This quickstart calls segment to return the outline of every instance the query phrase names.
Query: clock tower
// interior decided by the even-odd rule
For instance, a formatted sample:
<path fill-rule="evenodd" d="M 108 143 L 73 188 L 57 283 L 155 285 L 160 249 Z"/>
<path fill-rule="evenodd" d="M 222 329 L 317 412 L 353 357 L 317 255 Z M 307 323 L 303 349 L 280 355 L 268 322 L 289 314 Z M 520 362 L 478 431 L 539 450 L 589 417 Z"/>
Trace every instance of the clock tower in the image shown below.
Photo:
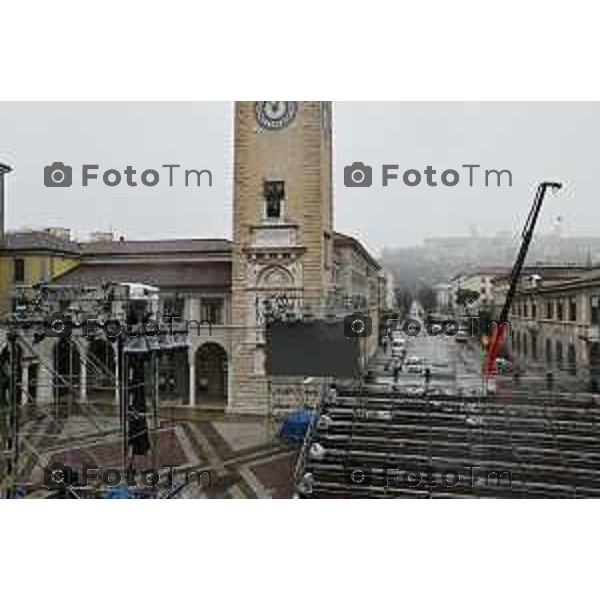
<path fill-rule="evenodd" d="M 332 180 L 332 140 L 331 103 L 319 101 L 244 101 L 235 104 L 235 119 L 232 281 L 232 323 L 236 330 L 236 339 L 231 358 L 231 379 L 229 408 L 236 411 L 265 412 L 267 408 L 267 380 L 264 368 L 265 348 L 264 324 L 265 312 L 274 308 L 317 313 L 324 297 L 333 287 Z"/>

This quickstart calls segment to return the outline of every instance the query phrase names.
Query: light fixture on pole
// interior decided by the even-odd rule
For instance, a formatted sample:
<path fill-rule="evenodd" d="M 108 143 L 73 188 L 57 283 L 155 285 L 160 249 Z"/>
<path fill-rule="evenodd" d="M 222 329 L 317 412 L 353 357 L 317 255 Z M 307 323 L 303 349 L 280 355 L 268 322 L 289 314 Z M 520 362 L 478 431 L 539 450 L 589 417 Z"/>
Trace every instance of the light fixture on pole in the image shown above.
<path fill-rule="evenodd" d="M 5 230 L 4 223 L 4 209 L 5 205 L 4 186 L 4 176 L 9 173 L 14 169 L 7 164 L 0 163 L 0 244 L 2 244 L 4 240 L 4 234 Z"/>

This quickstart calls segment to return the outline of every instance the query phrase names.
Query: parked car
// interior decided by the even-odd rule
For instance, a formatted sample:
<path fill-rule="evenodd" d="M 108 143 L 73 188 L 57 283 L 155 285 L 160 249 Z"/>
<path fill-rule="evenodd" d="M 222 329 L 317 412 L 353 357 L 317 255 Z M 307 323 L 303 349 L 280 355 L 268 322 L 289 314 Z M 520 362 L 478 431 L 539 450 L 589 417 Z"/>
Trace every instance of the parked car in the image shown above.
<path fill-rule="evenodd" d="M 418 387 L 410 387 L 406 388 L 406 390 L 407 394 L 417 396 L 423 396 L 426 392 L 425 388 L 421 386 L 416 386 Z"/>
<path fill-rule="evenodd" d="M 495 395 L 497 392 L 497 388 L 496 381 L 492 379 L 487 379 L 485 383 L 484 390 L 484 392 L 488 395 Z"/>
<path fill-rule="evenodd" d="M 424 364 L 423 360 L 419 357 L 415 356 L 410 356 L 406 361 L 406 369 L 408 373 L 422 373 L 424 368 Z"/>
<path fill-rule="evenodd" d="M 392 349 L 391 354 L 393 358 L 404 358 L 406 354 L 406 350 L 404 345 L 392 345 Z"/>
<path fill-rule="evenodd" d="M 414 364 L 420 364 L 422 363 L 422 359 L 420 357 L 413 355 L 408 358 L 406 362 L 407 365 Z"/>
<path fill-rule="evenodd" d="M 496 366 L 499 373 L 506 373 L 511 371 L 513 367 L 513 366 L 512 362 L 503 357 L 500 357 L 496 358 Z"/>
<path fill-rule="evenodd" d="M 460 329 L 457 333 L 455 337 L 455 341 L 459 343 L 466 343 L 467 340 L 469 336 L 468 332 L 462 329 Z"/>

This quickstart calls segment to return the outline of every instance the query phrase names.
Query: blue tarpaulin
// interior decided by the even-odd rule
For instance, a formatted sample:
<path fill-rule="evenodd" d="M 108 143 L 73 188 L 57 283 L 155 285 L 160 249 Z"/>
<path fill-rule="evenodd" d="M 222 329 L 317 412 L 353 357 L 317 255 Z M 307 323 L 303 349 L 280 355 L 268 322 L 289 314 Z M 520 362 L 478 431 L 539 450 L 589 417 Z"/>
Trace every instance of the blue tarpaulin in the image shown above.
<path fill-rule="evenodd" d="M 106 499 L 130 499 L 135 498 L 128 486 L 124 485 L 118 485 L 120 486 L 110 488 L 105 492 L 104 497 Z"/>
<path fill-rule="evenodd" d="M 317 416 L 316 411 L 308 409 L 299 409 L 287 416 L 282 425 L 280 432 L 280 437 L 286 442 L 292 444 L 301 444 L 311 423 Z"/>

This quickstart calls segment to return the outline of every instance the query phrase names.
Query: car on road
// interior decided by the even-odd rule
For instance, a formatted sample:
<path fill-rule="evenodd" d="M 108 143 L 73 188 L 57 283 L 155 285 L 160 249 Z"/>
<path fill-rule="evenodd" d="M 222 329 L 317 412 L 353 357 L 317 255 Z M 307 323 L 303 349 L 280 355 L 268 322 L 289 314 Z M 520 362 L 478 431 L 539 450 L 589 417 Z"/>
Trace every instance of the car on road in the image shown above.
<path fill-rule="evenodd" d="M 496 358 L 496 366 L 499 373 L 506 373 L 510 372 L 513 368 L 513 366 L 512 362 L 503 357 L 500 357 Z"/>
<path fill-rule="evenodd" d="M 468 332 L 463 329 L 460 329 L 457 333 L 455 337 L 455 341 L 459 343 L 466 343 L 469 336 Z"/>
<path fill-rule="evenodd" d="M 421 386 L 414 386 L 406 388 L 406 393 L 410 395 L 417 396 L 424 396 L 426 392 L 425 388 Z"/>
<path fill-rule="evenodd" d="M 495 380 L 493 379 L 487 379 L 484 384 L 484 392 L 488 395 L 495 395 L 497 392 L 497 385 Z"/>
<path fill-rule="evenodd" d="M 424 367 L 424 363 L 423 359 L 417 356 L 410 356 L 406 361 L 406 369 L 408 373 L 417 373 L 419 374 L 423 372 Z"/>
<path fill-rule="evenodd" d="M 428 395 L 431 396 L 436 397 L 443 396 L 447 396 L 452 394 L 451 390 L 442 388 L 440 387 L 431 387 L 428 391 Z"/>
<path fill-rule="evenodd" d="M 406 354 L 405 346 L 405 341 L 402 339 L 394 339 L 392 342 L 391 351 L 392 357 L 400 357 Z"/>

